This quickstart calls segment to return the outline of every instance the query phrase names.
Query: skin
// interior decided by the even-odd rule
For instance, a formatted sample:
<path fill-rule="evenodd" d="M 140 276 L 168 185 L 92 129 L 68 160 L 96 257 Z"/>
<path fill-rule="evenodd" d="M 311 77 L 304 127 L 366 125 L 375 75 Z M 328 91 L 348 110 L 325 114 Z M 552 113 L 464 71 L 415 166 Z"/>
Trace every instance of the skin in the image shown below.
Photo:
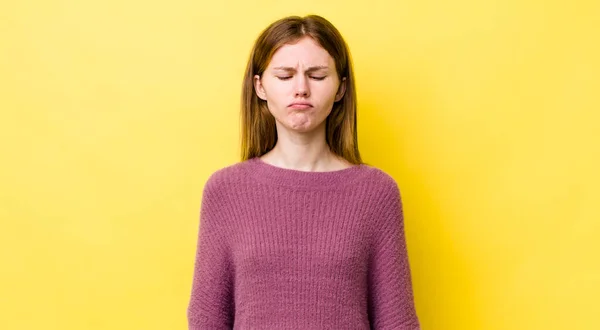
<path fill-rule="evenodd" d="M 330 171 L 342 169 L 351 166 L 348 162 L 332 153 L 327 146 L 325 136 L 325 123 L 334 103 L 342 99 L 346 87 L 345 78 L 340 81 L 337 74 L 334 60 L 329 53 L 310 37 L 305 37 L 293 44 L 286 44 L 276 51 L 262 76 L 254 76 L 254 85 L 257 96 L 267 102 L 268 109 L 275 118 L 278 137 L 278 141 L 275 147 L 260 158 L 265 162 L 284 168 L 308 171 Z M 293 108 L 289 105 L 295 102 L 307 102 L 312 105 L 306 109 Z"/>

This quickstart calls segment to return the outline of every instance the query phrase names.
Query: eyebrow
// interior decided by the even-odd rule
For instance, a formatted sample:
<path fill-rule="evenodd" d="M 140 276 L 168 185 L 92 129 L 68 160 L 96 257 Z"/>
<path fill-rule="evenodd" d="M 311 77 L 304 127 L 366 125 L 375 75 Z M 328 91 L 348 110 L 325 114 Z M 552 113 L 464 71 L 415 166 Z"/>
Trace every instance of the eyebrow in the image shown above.
<path fill-rule="evenodd" d="M 326 66 L 312 66 L 307 69 L 306 72 L 311 72 L 324 69 L 328 69 L 328 67 Z M 273 70 L 282 70 L 286 71 L 295 72 L 296 70 L 296 69 L 292 67 L 280 66 L 278 67 L 273 68 Z"/>

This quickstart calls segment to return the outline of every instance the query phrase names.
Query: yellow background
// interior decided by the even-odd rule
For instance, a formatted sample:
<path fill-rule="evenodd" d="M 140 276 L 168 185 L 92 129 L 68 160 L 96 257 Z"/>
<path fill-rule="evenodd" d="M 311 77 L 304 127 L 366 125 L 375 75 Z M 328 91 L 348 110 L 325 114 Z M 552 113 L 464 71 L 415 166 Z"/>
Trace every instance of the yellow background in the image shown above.
<path fill-rule="evenodd" d="M 202 188 L 211 172 L 239 160 L 239 99 L 242 73 L 253 41 L 269 22 L 289 14 L 319 13 L 336 25 L 349 43 L 355 63 L 359 102 L 359 141 L 364 160 L 394 175 L 402 189 L 417 311 L 424 330 L 443 329 L 599 329 L 600 265 L 600 175 L 600 54 L 598 43 L 600 8 L 599 1 L 439 1 L 182 1 L 54 1 L 2 1 L 0 10 L 0 329 L 185 329 Z"/>

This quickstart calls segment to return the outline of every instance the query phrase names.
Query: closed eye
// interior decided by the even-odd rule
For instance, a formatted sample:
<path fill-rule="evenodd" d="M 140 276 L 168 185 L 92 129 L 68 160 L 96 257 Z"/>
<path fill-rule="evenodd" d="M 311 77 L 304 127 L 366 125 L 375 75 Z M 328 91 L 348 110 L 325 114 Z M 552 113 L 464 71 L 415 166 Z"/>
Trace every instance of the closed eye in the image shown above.
<path fill-rule="evenodd" d="M 293 77 L 291 76 L 285 76 L 281 77 L 281 76 L 276 77 L 280 80 L 288 80 Z M 318 77 L 312 76 L 309 78 L 316 80 L 323 80 L 327 77 L 326 76 Z"/>

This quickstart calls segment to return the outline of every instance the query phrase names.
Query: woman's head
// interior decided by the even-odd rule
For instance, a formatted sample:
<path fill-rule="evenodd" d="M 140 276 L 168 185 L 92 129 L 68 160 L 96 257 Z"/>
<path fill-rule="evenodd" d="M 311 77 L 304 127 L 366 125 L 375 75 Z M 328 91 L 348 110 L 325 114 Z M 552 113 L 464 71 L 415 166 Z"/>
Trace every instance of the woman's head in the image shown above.
<path fill-rule="evenodd" d="M 304 17 L 292 16 L 281 19 L 273 23 L 264 30 L 257 39 L 250 55 L 243 82 L 241 115 L 242 133 L 242 160 L 263 155 L 274 147 L 277 141 L 277 128 L 303 133 L 307 133 L 319 129 L 324 129 L 326 142 L 332 152 L 354 164 L 362 163 L 358 150 L 356 123 L 356 94 L 351 60 L 347 45 L 338 31 L 332 24 L 320 16 L 311 15 Z"/>

